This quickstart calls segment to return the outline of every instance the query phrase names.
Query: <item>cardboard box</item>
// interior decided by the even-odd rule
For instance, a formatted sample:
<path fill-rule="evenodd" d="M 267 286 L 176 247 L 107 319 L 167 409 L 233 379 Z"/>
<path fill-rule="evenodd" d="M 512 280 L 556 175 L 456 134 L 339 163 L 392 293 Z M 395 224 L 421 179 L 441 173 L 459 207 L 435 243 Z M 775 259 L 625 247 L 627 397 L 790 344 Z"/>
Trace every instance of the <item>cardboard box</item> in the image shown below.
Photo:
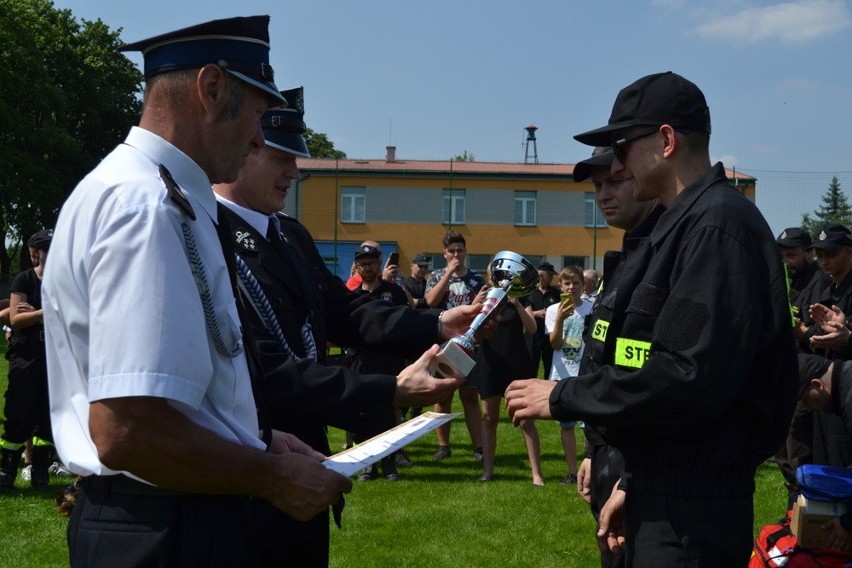
<path fill-rule="evenodd" d="M 791 531 L 796 537 L 800 548 L 811 548 L 820 549 L 828 547 L 828 538 L 830 531 L 821 530 L 822 525 L 829 520 L 847 512 L 847 504 L 840 502 L 825 502 L 808 499 L 800 495 L 793 507 L 793 514 L 791 522 Z"/>

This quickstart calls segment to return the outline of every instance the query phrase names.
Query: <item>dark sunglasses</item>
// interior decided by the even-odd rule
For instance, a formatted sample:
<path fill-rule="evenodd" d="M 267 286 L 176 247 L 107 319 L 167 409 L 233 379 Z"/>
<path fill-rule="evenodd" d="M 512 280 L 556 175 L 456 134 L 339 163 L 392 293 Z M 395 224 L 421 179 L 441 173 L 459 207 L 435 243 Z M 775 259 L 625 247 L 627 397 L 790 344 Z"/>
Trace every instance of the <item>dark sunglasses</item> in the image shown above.
<path fill-rule="evenodd" d="M 655 127 L 654 129 L 649 131 L 632 136 L 615 140 L 611 144 L 611 148 L 614 156 L 619 162 L 624 163 L 629 146 L 632 143 L 639 139 L 653 135 L 659 131 L 659 127 Z"/>

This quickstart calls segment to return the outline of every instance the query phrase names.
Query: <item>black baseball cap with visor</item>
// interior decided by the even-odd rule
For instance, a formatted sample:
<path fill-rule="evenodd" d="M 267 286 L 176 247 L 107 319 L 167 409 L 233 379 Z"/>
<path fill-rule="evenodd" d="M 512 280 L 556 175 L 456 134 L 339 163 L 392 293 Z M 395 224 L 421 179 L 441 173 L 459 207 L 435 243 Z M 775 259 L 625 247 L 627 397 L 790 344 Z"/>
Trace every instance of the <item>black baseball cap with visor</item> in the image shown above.
<path fill-rule="evenodd" d="M 610 118 L 606 126 L 573 136 L 576 140 L 584 144 L 594 146 L 609 146 L 617 160 L 623 161 L 629 144 L 644 137 L 650 136 L 659 130 L 660 126 L 666 124 L 681 132 L 695 131 L 710 134 L 711 130 L 710 113 L 704 95 L 696 85 L 676 73 L 669 71 L 643 77 L 619 91 L 613 106 Z M 629 128 L 645 126 L 649 128 L 632 136 L 613 139 L 616 134 Z"/>

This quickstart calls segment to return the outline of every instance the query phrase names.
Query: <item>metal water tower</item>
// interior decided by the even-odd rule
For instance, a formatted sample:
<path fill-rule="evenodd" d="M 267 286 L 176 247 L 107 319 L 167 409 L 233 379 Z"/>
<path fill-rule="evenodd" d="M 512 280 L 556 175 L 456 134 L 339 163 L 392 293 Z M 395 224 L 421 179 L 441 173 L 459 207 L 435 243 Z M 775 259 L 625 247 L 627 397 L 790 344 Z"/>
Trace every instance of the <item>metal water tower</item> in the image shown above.
<path fill-rule="evenodd" d="M 527 132 L 527 136 L 525 146 L 525 156 L 524 163 L 529 163 L 531 157 L 534 164 L 539 164 L 538 160 L 537 151 L 535 131 L 538 129 L 535 125 L 530 125 L 524 128 Z"/>

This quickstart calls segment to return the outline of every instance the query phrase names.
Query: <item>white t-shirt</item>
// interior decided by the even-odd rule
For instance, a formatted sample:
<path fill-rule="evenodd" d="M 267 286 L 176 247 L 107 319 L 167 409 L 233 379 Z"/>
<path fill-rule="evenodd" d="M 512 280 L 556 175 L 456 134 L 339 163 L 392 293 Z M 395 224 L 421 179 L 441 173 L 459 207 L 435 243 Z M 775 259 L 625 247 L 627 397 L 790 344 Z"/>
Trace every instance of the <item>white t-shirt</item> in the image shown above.
<path fill-rule="evenodd" d="M 227 348 L 241 346 L 241 330 L 228 272 L 216 232 L 216 201 L 206 174 L 195 162 L 163 139 L 146 130 L 133 127 L 124 144 L 118 146 L 78 185 L 63 207 L 58 220 L 43 281 L 43 301 L 52 425 L 57 449 L 64 463 L 77 474 L 109 474 L 114 472 L 99 462 L 88 427 L 89 403 L 103 399 L 133 396 L 163 397 L 195 423 L 227 440 L 262 449 L 245 355 L 228 358 L 218 353 L 208 332 L 199 292 L 186 252 L 181 223 L 186 220 L 195 239 L 212 298 L 215 321 Z M 161 163 L 169 170 L 194 210 L 196 221 L 186 218 L 170 199 L 158 170 Z"/>
<path fill-rule="evenodd" d="M 561 349 L 554 350 L 554 355 L 549 377 L 552 380 L 560 380 L 578 375 L 584 347 L 582 338 L 585 316 L 590 313 L 593 303 L 583 299 L 581 304 L 575 307 L 574 313 L 564 320 L 562 334 L 563 339 Z M 545 314 L 545 331 L 549 335 L 556 325 L 558 308 L 560 304 L 556 303 L 547 307 Z"/>

